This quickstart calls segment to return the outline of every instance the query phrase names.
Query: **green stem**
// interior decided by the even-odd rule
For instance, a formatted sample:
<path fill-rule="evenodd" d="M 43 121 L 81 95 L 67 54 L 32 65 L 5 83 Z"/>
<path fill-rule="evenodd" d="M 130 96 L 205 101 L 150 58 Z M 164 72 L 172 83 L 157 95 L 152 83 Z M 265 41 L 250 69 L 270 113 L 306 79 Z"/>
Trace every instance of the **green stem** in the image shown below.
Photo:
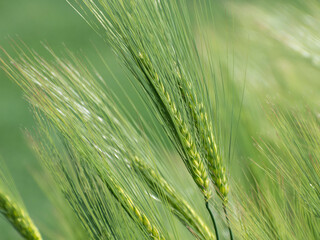
<path fill-rule="evenodd" d="M 233 240 L 233 235 L 232 230 L 230 224 L 229 218 L 227 212 L 226 206 L 225 203 L 222 203 L 225 216 L 227 222 L 227 226 L 229 231 L 230 240 Z"/>
<path fill-rule="evenodd" d="M 214 216 L 211 210 L 210 211 L 209 203 L 210 202 L 206 201 L 206 207 L 208 211 L 212 221 L 214 228 L 216 236 L 216 240 L 219 240 L 219 236 L 217 227 L 216 222 L 214 218 Z"/>

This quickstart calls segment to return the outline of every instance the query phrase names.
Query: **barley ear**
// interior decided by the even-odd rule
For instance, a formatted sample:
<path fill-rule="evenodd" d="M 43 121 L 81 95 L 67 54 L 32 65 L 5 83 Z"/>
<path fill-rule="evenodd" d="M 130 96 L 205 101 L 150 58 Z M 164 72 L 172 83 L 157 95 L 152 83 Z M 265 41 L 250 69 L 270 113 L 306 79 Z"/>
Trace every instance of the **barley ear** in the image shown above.
<path fill-rule="evenodd" d="M 156 194 L 167 201 L 171 206 L 174 214 L 182 221 L 181 216 L 184 218 L 182 223 L 189 225 L 188 228 L 193 228 L 202 235 L 205 239 L 215 239 L 215 236 L 201 218 L 189 204 L 186 200 L 182 198 L 168 182 L 150 166 L 139 158 L 136 155 L 133 159 L 133 168 L 137 171 L 142 175 L 149 186 L 153 191 Z"/>
<path fill-rule="evenodd" d="M 40 240 L 42 239 L 40 234 L 37 228 L 32 221 L 25 211 L 20 207 L 8 196 L 3 193 L 0 192 L 0 211 L 4 216 L 12 225 L 25 239 L 30 240 Z"/>
<path fill-rule="evenodd" d="M 188 107 L 191 115 L 194 122 L 194 126 L 197 131 L 197 134 L 200 141 L 201 146 L 204 151 L 204 156 L 206 160 L 207 167 L 212 181 L 220 198 L 226 203 L 229 190 L 225 169 L 221 159 L 213 132 L 212 128 L 212 124 L 205 109 L 203 102 L 198 102 L 196 93 L 192 89 L 192 83 L 187 82 L 182 73 L 177 69 L 177 77 L 179 84 L 179 89 L 185 103 Z"/>
<path fill-rule="evenodd" d="M 172 129 L 175 131 L 177 139 L 182 149 L 185 156 L 183 159 L 186 166 L 188 170 L 195 182 L 198 186 L 202 192 L 207 202 L 210 199 L 212 194 L 209 188 L 209 180 L 208 173 L 202 158 L 200 157 L 200 153 L 196 144 L 194 141 L 189 128 L 187 124 L 183 118 L 173 99 L 170 95 L 161 79 L 159 79 L 158 75 L 153 67 L 151 62 L 143 52 L 139 52 L 135 59 L 143 72 L 150 85 L 154 89 L 159 101 L 164 106 L 166 113 L 162 115 L 165 118 L 170 118 L 164 120 L 172 125 Z"/>
<path fill-rule="evenodd" d="M 131 198 L 123 189 L 112 176 L 109 172 L 106 180 L 106 174 L 102 174 L 97 168 L 98 173 L 100 177 L 106 185 L 107 187 L 113 195 L 120 203 L 125 210 L 133 220 L 137 222 L 140 226 L 142 226 L 144 231 L 146 231 L 149 235 L 151 239 L 156 240 L 165 240 L 165 239 L 160 232 L 157 227 L 143 212 L 134 202 Z"/>
<path fill-rule="evenodd" d="M 216 188 L 218 194 L 225 203 L 227 202 L 227 196 L 229 191 L 229 187 L 227 179 L 225 167 L 223 165 L 221 157 L 219 153 L 215 138 L 213 132 L 211 123 L 208 118 L 206 111 L 205 111 L 203 103 L 198 104 L 199 114 L 196 116 L 199 116 L 200 126 L 203 126 L 200 130 L 200 136 L 205 150 L 205 154 L 209 171 L 210 176 L 212 181 Z"/>

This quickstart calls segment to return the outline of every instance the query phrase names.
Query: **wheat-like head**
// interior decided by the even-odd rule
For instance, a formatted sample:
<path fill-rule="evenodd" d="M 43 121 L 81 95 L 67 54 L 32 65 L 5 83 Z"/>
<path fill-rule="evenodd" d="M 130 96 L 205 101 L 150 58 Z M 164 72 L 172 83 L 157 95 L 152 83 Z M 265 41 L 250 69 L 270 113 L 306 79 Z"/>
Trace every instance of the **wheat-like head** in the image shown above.
<path fill-rule="evenodd" d="M 144 177 L 146 181 L 156 195 L 157 194 L 160 198 L 165 198 L 178 216 L 186 224 L 190 226 L 200 233 L 204 238 L 209 239 L 215 239 L 215 235 L 211 231 L 206 224 L 185 199 L 182 198 L 177 192 L 166 180 L 143 161 L 136 156 L 133 159 L 133 167 L 139 171 Z"/>
<path fill-rule="evenodd" d="M 12 200 L 9 196 L 5 194 L 0 192 L 0 213 L 2 213 L 5 217 L 12 225 L 25 239 L 30 240 L 41 240 L 42 238 L 39 231 L 30 218 L 27 213 Z"/>

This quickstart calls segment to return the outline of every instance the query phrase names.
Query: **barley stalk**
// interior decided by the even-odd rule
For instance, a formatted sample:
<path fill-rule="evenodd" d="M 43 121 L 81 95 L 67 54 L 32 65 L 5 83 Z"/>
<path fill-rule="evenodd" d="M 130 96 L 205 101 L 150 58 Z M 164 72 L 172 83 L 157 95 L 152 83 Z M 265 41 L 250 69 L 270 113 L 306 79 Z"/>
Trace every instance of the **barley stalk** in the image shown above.
<path fill-rule="evenodd" d="M 154 192 L 161 196 L 165 198 L 172 207 L 187 220 L 187 224 L 191 225 L 195 229 L 206 239 L 215 239 L 215 235 L 211 232 L 207 226 L 197 214 L 194 210 L 169 184 L 163 177 L 158 174 L 149 166 L 143 161 L 137 157 L 134 157 L 134 166 L 143 176 L 148 184 Z"/>
<path fill-rule="evenodd" d="M 22 208 L 20 207 L 6 195 L 0 192 L 0 213 L 2 213 L 5 217 L 12 225 L 25 239 L 30 240 L 41 240 L 42 238 L 37 228 L 34 224 L 30 218 Z"/>

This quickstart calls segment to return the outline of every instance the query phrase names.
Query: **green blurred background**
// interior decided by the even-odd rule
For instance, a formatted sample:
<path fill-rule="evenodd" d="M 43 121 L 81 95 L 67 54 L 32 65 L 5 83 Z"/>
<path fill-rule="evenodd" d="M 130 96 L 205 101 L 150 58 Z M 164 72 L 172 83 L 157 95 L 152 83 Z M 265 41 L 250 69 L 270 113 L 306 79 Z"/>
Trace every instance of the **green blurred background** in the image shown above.
<path fill-rule="evenodd" d="M 27 45 L 35 50 L 42 55 L 47 55 L 46 50 L 42 47 L 41 42 L 44 42 L 58 52 L 62 49 L 64 43 L 71 51 L 78 52 L 88 57 L 97 68 L 104 78 L 108 78 L 108 73 L 102 65 L 95 48 L 99 49 L 99 53 L 108 61 L 113 72 L 121 78 L 122 74 L 115 58 L 108 47 L 74 10 L 69 6 L 65 0 L 31 0 L 27 1 L 23 0 L 2 0 L 0 3 L 0 45 L 10 53 L 13 52 L 10 46 L 12 42 L 11 39 L 24 41 Z M 33 118 L 27 102 L 25 100 L 22 92 L 17 85 L 8 78 L 3 71 L 0 71 L 0 155 L 4 160 L 17 186 L 19 192 L 31 216 L 40 227 L 45 226 L 54 226 L 52 215 L 53 210 L 43 194 L 38 187 L 30 172 L 39 169 L 36 158 L 31 149 L 30 149 L 24 136 L 25 129 L 31 130 L 35 127 Z M 6 240 L 15 239 L 21 239 L 17 234 L 1 216 L 0 219 L 0 239 Z"/>

